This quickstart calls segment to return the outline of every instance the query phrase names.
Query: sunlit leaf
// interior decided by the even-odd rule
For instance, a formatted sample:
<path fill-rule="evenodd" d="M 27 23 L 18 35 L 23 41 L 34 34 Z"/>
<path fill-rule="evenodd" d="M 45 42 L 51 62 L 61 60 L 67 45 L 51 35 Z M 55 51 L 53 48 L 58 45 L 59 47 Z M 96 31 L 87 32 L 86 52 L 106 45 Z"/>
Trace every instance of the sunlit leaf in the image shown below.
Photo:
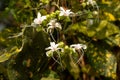
<path fill-rule="evenodd" d="M 0 62 L 4 62 L 11 58 L 11 56 L 16 54 L 20 52 L 22 50 L 18 49 L 16 46 L 10 49 L 5 49 L 3 52 L 1 49 L 1 52 L 0 55 L 1 53 L 0 58 Z"/>
<path fill-rule="evenodd" d="M 11 56 L 12 55 L 7 53 L 5 54 L 0 55 L 0 62 L 4 62 L 10 58 Z"/>

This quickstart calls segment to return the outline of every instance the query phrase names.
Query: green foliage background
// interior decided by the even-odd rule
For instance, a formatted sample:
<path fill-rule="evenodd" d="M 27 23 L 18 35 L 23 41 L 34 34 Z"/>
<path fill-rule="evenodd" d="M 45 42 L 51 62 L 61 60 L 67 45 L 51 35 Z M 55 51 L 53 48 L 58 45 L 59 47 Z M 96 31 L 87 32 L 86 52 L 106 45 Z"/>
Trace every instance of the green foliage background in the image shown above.
<path fill-rule="evenodd" d="M 115 80 L 117 79 L 120 74 L 118 74 L 120 65 L 119 67 L 118 63 L 120 62 L 119 58 L 120 50 L 119 52 L 120 46 L 120 11 L 120 4 L 119 0 L 96 0 L 97 3 L 99 7 L 99 22 L 96 21 L 96 15 L 91 15 L 95 9 L 90 6 L 85 6 L 80 2 L 83 0 L 50 0 L 52 1 L 46 0 L 8 0 L 8 2 L 4 1 L 5 6 L 4 10 L 0 11 L 0 23 L 4 23 L 7 24 L 3 30 L 0 30 L 0 80 L 66 80 L 84 80 L 88 79 L 89 80 L 93 80 L 92 77 L 96 80 Z M 74 55 L 70 55 L 71 51 L 67 48 L 65 46 L 65 54 L 60 58 L 62 58 L 62 62 L 64 65 L 64 69 L 58 64 L 53 60 L 50 58 L 46 57 L 45 52 L 45 48 L 49 46 L 49 35 L 45 32 L 39 27 L 37 29 L 33 27 L 25 27 L 32 23 L 34 18 L 36 17 L 37 12 L 41 12 L 42 15 L 51 14 L 51 16 L 56 17 L 53 8 L 58 9 L 58 6 L 62 6 L 72 10 L 73 11 L 81 14 L 82 13 L 86 12 L 88 14 L 84 14 L 80 16 L 74 17 L 73 16 L 71 20 L 68 18 L 59 20 L 63 26 L 63 30 L 60 34 L 65 34 L 60 36 L 60 40 L 64 39 L 65 44 L 69 45 L 73 43 L 82 43 L 87 45 L 87 49 L 85 52 L 84 59 L 84 63 L 82 67 L 78 64 L 75 64 L 75 63 L 71 57 Z M 93 24 L 92 24 L 88 26 L 89 22 L 89 20 L 93 20 Z M 84 74 L 86 79 L 83 78 Z M 65 39 L 63 37 L 64 35 Z M 7 22 L 5 21 L 8 20 Z"/>

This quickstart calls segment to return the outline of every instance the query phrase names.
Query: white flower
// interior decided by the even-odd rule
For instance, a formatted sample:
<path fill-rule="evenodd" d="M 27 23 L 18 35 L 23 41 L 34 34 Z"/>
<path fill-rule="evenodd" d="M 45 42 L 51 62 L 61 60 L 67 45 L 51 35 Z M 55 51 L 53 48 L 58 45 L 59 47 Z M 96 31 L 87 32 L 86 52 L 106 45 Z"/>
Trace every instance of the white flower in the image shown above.
<path fill-rule="evenodd" d="M 74 44 L 70 46 L 72 48 L 76 50 L 85 49 L 87 49 L 87 46 L 82 44 Z"/>
<path fill-rule="evenodd" d="M 43 20 L 44 21 L 46 18 L 46 16 L 41 16 L 41 15 L 38 11 L 37 18 L 34 19 L 34 23 L 37 24 L 41 24 Z"/>
<path fill-rule="evenodd" d="M 53 52 L 58 50 L 62 48 L 58 48 L 59 45 L 57 44 L 54 43 L 56 42 L 50 42 L 50 47 L 46 48 L 46 50 L 49 50 Z"/>
<path fill-rule="evenodd" d="M 46 52 L 46 54 L 49 58 L 53 53 L 54 52 L 58 50 L 62 50 L 63 49 L 58 47 L 59 45 L 60 44 L 55 44 L 55 42 L 50 42 L 50 47 L 45 48 L 45 50 L 49 50 Z"/>
<path fill-rule="evenodd" d="M 70 46 L 73 50 L 75 53 L 77 51 L 79 55 L 81 55 L 76 63 L 77 63 L 83 58 L 84 54 L 84 53 L 83 49 L 87 49 L 87 46 L 82 44 L 74 44 Z"/>
<path fill-rule="evenodd" d="M 62 28 L 60 23 L 56 22 L 56 19 L 52 19 L 54 20 L 50 20 L 50 22 L 48 24 L 47 32 L 49 32 L 50 30 L 50 32 L 55 28 L 57 28 L 61 30 Z"/>
<path fill-rule="evenodd" d="M 69 16 L 69 15 L 74 13 L 72 12 L 68 9 L 69 10 L 64 10 L 64 8 L 62 7 L 60 7 L 60 12 L 59 16 Z"/>

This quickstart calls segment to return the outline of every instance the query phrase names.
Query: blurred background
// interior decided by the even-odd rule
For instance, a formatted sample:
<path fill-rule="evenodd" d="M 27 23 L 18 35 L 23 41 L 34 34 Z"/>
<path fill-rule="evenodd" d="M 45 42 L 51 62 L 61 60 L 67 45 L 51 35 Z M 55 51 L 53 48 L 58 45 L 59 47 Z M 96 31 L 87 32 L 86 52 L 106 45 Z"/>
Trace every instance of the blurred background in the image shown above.
<path fill-rule="evenodd" d="M 88 0 L 0 0 L 0 80 L 120 80 L 120 1 L 118 0 L 93 0 L 98 4 L 94 6 L 90 5 L 87 5 Z M 69 45 L 73 43 L 82 43 L 87 45 L 87 50 L 85 50 L 85 54 L 83 59 L 82 60 L 78 65 L 74 63 L 71 59 L 69 55 L 64 57 L 62 61 L 65 65 L 65 69 L 63 71 L 60 65 L 54 62 L 54 60 L 46 57 L 44 49 L 49 46 L 49 42 L 48 37 L 44 32 L 34 32 L 31 27 L 30 29 L 28 28 L 27 27 L 21 37 L 21 32 L 23 32 L 23 27 L 27 25 L 31 25 L 31 24 L 36 16 L 37 16 L 37 12 L 41 12 L 42 16 L 43 15 L 51 14 L 57 10 L 59 10 L 58 7 L 62 6 L 66 9 L 71 9 L 71 11 L 78 13 L 79 16 L 72 17 L 70 21 L 64 20 L 66 19 L 60 20 L 60 21 L 63 27 L 65 27 L 65 28 L 62 33 L 63 35 L 64 33 L 65 40 L 65 44 Z M 17 50 L 23 46 L 23 48 L 20 52 Z M 62 35 L 60 36 L 62 40 Z M 13 38 L 11 37 L 14 36 Z"/>

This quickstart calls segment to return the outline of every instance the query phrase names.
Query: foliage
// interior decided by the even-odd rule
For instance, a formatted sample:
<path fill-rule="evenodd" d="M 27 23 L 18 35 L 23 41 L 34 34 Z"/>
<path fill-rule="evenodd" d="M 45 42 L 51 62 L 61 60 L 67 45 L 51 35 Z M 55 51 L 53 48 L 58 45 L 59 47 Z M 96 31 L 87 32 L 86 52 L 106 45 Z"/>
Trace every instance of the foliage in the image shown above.
<path fill-rule="evenodd" d="M 100 80 L 112 80 L 117 78 L 116 72 L 117 68 L 118 57 L 115 56 L 119 55 L 115 53 L 113 49 L 117 46 L 119 49 L 120 45 L 120 24 L 118 23 L 120 20 L 120 16 L 119 12 L 120 8 L 119 0 L 107 0 L 109 1 L 102 0 L 98 1 L 86 0 L 85 1 L 81 0 L 53 0 L 55 1 L 47 0 L 11 0 L 5 8 L 5 10 L 1 12 L 0 18 L 4 18 L 2 17 L 9 18 L 7 15 L 11 15 L 10 20 L 12 19 L 12 23 L 7 27 L 2 30 L 0 28 L 0 72 L 4 75 L 1 79 L 5 77 L 9 80 L 66 80 L 64 79 L 71 80 L 87 80 L 85 79 L 93 80 L 91 79 Z"/>

